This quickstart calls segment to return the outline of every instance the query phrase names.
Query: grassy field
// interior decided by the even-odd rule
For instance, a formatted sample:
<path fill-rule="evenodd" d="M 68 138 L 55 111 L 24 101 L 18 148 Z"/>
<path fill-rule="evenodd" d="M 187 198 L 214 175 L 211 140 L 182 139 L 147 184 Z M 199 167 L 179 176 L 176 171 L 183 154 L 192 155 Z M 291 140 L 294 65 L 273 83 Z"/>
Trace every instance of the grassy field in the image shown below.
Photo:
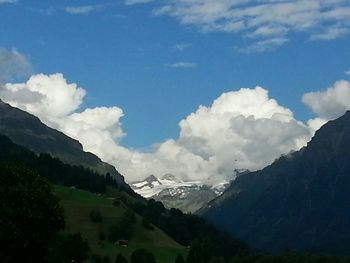
<path fill-rule="evenodd" d="M 174 263 L 176 256 L 180 253 L 184 255 L 187 250 L 173 240 L 162 231 L 155 227 L 154 230 L 149 230 L 143 227 L 141 223 L 141 218 L 137 215 L 137 222 L 135 226 L 135 232 L 127 247 L 120 247 L 111 243 L 107 240 L 109 228 L 120 220 L 122 216 L 128 208 L 121 203 L 118 207 L 113 206 L 113 198 L 94 194 L 85 191 L 59 186 L 55 186 L 55 191 L 65 212 L 66 224 L 66 231 L 73 233 L 80 232 L 85 239 L 88 240 L 92 252 L 104 256 L 109 256 L 113 263 L 116 256 L 119 252 L 128 258 L 136 248 L 145 248 L 154 254 L 159 263 Z M 102 216 L 102 222 L 98 223 L 94 223 L 90 220 L 89 215 L 92 210 L 99 211 Z M 124 194 L 116 191 L 110 191 L 108 196 L 112 196 L 117 197 L 117 195 Z M 100 240 L 100 233 L 105 235 L 105 240 Z"/>

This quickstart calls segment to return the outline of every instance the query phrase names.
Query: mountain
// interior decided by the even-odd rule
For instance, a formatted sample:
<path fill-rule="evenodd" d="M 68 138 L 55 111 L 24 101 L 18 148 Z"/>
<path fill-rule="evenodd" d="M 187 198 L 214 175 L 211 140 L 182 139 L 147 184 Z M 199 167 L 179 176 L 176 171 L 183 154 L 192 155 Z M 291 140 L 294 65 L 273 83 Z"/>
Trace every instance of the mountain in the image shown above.
<path fill-rule="evenodd" d="M 62 160 L 63 162 L 74 165 L 81 165 L 94 171 L 102 175 L 106 175 L 108 173 L 115 178 L 118 183 L 125 188 L 129 188 L 129 186 L 125 183 L 124 178 L 114 167 L 100 160 L 96 155 L 84 151 L 82 146 L 79 141 L 73 139 L 60 132 L 45 125 L 35 116 L 7 104 L 0 100 L 0 134 L 6 135 L 9 138 L 15 143 L 29 149 L 37 154 L 42 153 L 47 153 Z"/>
<path fill-rule="evenodd" d="M 91 251 L 100 255 L 107 256 L 114 259 L 119 252 L 129 258 L 132 252 L 137 248 L 144 247 L 152 251 L 160 263 L 173 263 L 178 253 L 186 254 L 186 248 L 181 245 L 159 228 L 149 222 L 147 226 L 144 222 L 146 220 L 134 212 L 133 207 L 127 206 L 128 202 L 137 202 L 144 203 L 147 201 L 142 198 L 136 198 L 128 193 L 119 189 L 117 185 L 103 177 L 86 168 L 65 164 L 58 159 L 45 154 L 37 155 L 24 147 L 16 145 L 6 136 L 0 135 L 0 171 L 4 166 L 17 167 L 23 167 L 32 170 L 54 183 L 53 187 L 55 196 L 59 198 L 61 207 L 64 209 L 65 223 L 65 228 L 64 233 L 69 233 L 74 234 L 79 232 L 84 239 L 88 241 Z M 134 223 L 127 226 L 130 232 L 127 247 L 116 246 L 110 236 L 113 228 L 122 224 L 120 219 L 129 214 L 135 214 Z M 91 220 L 91 214 L 93 210 L 101 217 L 101 222 L 96 222 Z M 5 201 L 2 198 L 6 190 L 0 189 L 1 203 Z M 0 235 L 3 239 L 2 233 L 0 228 Z M 9 262 L 5 260 L 0 262 Z M 2 255 L 0 251 L 0 259 Z"/>
<path fill-rule="evenodd" d="M 184 181 L 177 179 L 174 175 L 166 174 L 162 178 L 158 178 L 153 175 L 151 175 L 144 180 L 130 184 L 133 190 L 146 198 L 151 198 L 161 202 L 168 208 L 178 208 L 185 212 L 189 212 L 194 213 L 206 204 L 221 194 L 229 184 L 227 181 L 213 186 L 208 186 L 198 181 Z"/>
<path fill-rule="evenodd" d="M 162 203 L 142 198 L 134 193 L 120 188 L 110 176 L 102 176 L 84 167 L 67 164 L 47 154 L 36 154 L 21 146 L 15 144 L 7 137 L 0 134 L 0 170 L 11 168 L 17 173 L 23 170 L 32 171 L 36 174 L 47 179 L 52 183 L 56 197 L 60 199 L 60 204 L 64 210 L 65 224 L 65 229 L 62 234 L 79 232 L 88 243 L 91 249 L 91 255 L 96 253 L 101 256 L 113 258 L 120 253 L 129 258 L 136 249 L 146 249 L 152 252 L 160 263 L 173 263 L 178 254 L 186 255 L 189 251 L 188 246 L 200 240 L 210 240 L 210 257 L 217 256 L 232 257 L 236 255 L 245 254 L 250 251 L 246 244 L 238 240 L 231 239 L 228 235 L 220 232 L 197 216 L 183 213 L 177 209 L 167 210 Z M 13 191 L 12 184 L 0 186 L 0 202 L 8 213 L 18 217 L 19 211 L 25 211 L 26 217 L 32 217 L 32 210 L 25 209 L 21 206 L 13 207 L 13 203 L 7 199 L 6 193 Z M 21 182 L 15 180 L 19 186 L 13 193 L 19 193 L 25 196 L 20 199 L 23 205 L 27 205 L 26 198 L 31 194 L 22 191 Z M 124 244 L 127 239 L 127 246 L 117 244 L 122 240 Z M 36 209 L 34 213 L 46 213 Z M 4 236 L 0 228 L 0 236 L 3 240 Z M 6 236 L 5 240 L 12 240 L 12 237 Z M 0 221 L 3 220 L 1 212 Z M 200 247 L 190 249 L 201 249 Z"/>
<path fill-rule="evenodd" d="M 337 254 L 350 254 L 350 111 L 336 120 L 328 122 L 318 131 L 308 145 L 299 151 L 280 158 L 269 166 L 259 171 L 248 173 L 237 178 L 225 192 L 225 193 L 213 201 L 200 211 L 201 215 L 219 228 L 227 231 L 244 240 L 257 249 L 279 252 L 286 249 Z"/>
<path fill-rule="evenodd" d="M 118 252 L 129 258 L 133 251 L 139 248 L 146 248 L 154 254 L 158 263 L 171 263 L 175 262 L 177 254 L 185 254 L 187 249 L 178 243 L 163 231 L 154 225 L 147 226 L 143 225 L 144 219 L 136 214 L 136 220 L 129 229 L 133 229 L 133 233 L 129 239 L 126 247 L 116 245 L 109 240 L 112 228 L 120 224 L 121 218 L 128 213 L 133 213 L 131 209 L 124 205 L 115 206 L 112 198 L 119 198 L 120 193 L 114 192 L 107 197 L 93 194 L 86 191 L 60 186 L 55 186 L 55 194 L 59 197 L 61 205 L 64 209 L 66 225 L 66 230 L 73 233 L 80 232 L 83 238 L 87 240 L 93 252 L 104 256 L 108 256 L 114 261 Z M 95 223 L 90 220 L 90 215 L 91 211 L 96 211 L 100 214 L 102 219 L 100 223 Z"/>

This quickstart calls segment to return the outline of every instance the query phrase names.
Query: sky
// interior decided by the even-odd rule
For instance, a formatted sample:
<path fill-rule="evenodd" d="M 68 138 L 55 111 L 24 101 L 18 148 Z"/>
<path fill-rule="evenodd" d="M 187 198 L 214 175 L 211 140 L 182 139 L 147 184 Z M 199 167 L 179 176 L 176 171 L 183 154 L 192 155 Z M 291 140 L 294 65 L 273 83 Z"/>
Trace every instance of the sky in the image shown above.
<path fill-rule="evenodd" d="M 0 99 L 36 115 L 46 124 L 80 140 L 84 148 L 116 166 L 125 176 L 128 181 L 138 180 L 150 174 L 160 176 L 171 173 L 184 179 L 194 179 L 212 183 L 232 177 L 235 169 L 261 169 L 283 154 L 299 149 L 307 143 L 322 124 L 343 114 L 350 106 L 350 3 L 346 0 L 102 0 L 64 0 L 60 1 L 0 0 Z"/>

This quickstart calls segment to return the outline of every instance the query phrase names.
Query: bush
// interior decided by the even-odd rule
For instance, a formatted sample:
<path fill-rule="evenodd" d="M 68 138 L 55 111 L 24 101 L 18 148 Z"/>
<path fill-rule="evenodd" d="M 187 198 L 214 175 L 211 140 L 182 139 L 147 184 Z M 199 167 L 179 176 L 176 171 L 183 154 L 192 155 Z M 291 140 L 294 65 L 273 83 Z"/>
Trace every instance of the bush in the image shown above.
<path fill-rule="evenodd" d="M 105 236 L 103 231 L 100 231 L 99 234 L 99 240 L 101 241 L 105 240 Z"/>
<path fill-rule="evenodd" d="M 119 253 L 116 258 L 115 263 L 128 263 L 127 259 L 121 254 Z"/>
<path fill-rule="evenodd" d="M 101 256 L 96 254 L 92 254 L 90 257 L 90 262 L 93 263 L 102 263 L 102 258 Z"/>
<path fill-rule="evenodd" d="M 142 249 L 138 249 L 133 252 L 131 256 L 131 263 L 156 263 L 156 261 L 153 254 L 149 252 L 146 250 Z"/>
<path fill-rule="evenodd" d="M 91 221 L 91 222 L 95 223 L 99 223 L 103 221 L 103 220 L 102 216 L 100 212 L 95 210 L 92 210 L 89 215 L 89 217 Z"/>
<path fill-rule="evenodd" d="M 48 262 L 51 263 L 71 263 L 69 262 L 81 263 L 85 262 L 88 257 L 88 254 L 90 250 L 87 241 L 83 240 L 83 239 L 79 233 L 76 234 L 60 235 L 56 238 L 54 243 L 51 248 L 49 257 Z"/>
<path fill-rule="evenodd" d="M 121 201 L 118 199 L 114 199 L 113 204 L 113 206 L 118 207 L 120 206 Z"/>
<path fill-rule="evenodd" d="M 184 256 L 183 258 L 182 254 L 178 254 L 176 258 L 176 259 L 175 263 L 185 263 Z"/>
<path fill-rule="evenodd" d="M 153 225 L 149 222 L 151 221 L 145 218 L 143 218 L 142 221 L 142 226 L 147 229 L 150 230 L 152 230 L 153 232 L 154 228 Z"/>

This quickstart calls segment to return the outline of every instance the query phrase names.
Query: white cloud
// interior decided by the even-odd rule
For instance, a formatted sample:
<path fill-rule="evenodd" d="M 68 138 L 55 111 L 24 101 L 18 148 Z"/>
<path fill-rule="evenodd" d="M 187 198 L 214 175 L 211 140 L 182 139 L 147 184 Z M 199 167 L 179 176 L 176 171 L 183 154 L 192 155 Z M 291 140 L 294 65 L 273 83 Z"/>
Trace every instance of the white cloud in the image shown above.
<path fill-rule="evenodd" d="M 188 43 L 179 43 L 175 45 L 174 44 L 174 48 L 178 50 L 179 51 L 184 51 L 192 47 L 192 44 Z"/>
<path fill-rule="evenodd" d="M 235 168 L 240 168 L 257 169 L 265 166 L 273 161 L 277 157 L 292 150 L 298 149 L 306 143 L 310 137 L 310 132 L 307 126 L 295 120 L 291 111 L 281 106 L 274 100 L 269 98 L 267 90 L 258 87 L 254 89 L 244 89 L 234 92 L 225 93 L 215 100 L 211 107 L 199 107 L 199 109 L 180 122 L 181 131 L 179 141 L 179 143 L 200 157 L 205 161 L 215 162 L 217 169 L 217 173 L 222 173 L 228 175 Z"/>
<path fill-rule="evenodd" d="M 15 49 L 10 50 L 3 48 L 0 47 L 0 83 L 4 82 L 5 81 L 9 81 L 12 79 L 26 76 L 30 74 L 32 70 L 32 68 L 31 64 L 24 54 L 22 54 Z"/>
<path fill-rule="evenodd" d="M 125 3 L 127 5 L 143 4 L 148 3 L 155 1 L 156 0 L 126 0 Z"/>
<path fill-rule="evenodd" d="M 157 1 L 158 6 L 153 10 L 153 14 L 160 16 L 169 16 L 174 18 L 179 21 L 182 25 L 195 27 L 204 32 L 222 32 L 238 34 L 244 38 L 249 37 L 252 42 L 250 45 L 271 39 L 289 39 L 293 33 L 298 33 L 302 32 L 308 34 L 311 40 L 331 40 L 348 34 L 350 27 L 350 5 L 349 0 L 273 0 L 179 0 L 172 0 L 168 1 Z M 261 52 L 262 48 L 257 50 Z"/>
<path fill-rule="evenodd" d="M 70 14 L 75 15 L 84 15 L 100 10 L 105 6 L 102 5 L 87 5 L 83 6 L 70 6 L 65 8 L 65 11 Z"/>
<path fill-rule="evenodd" d="M 178 139 L 171 139 L 154 146 L 149 153 L 128 149 L 119 145 L 119 141 L 125 136 L 121 123 L 123 113 L 121 109 L 117 107 L 87 109 L 82 112 L 78 111 L 86 92 L 75 84 L 69 84 L 61 74 L 47 75 L 39 74 L 31 77 L 27 83 L 17 84 L 6 84 L 0 91 L 0 96 L 4 101 L 37 115 L 43 121 L 50 126 L 64 132 L 68 135 L 81 141 L 85 150 L 95 153 L 104 160 L 113 164 L 131 181 L 153 174 L 161 176 L 166 173 L 172 173 L 178 177 L 195 179 L 209 182 L 213 182 L 231 176 L 234 168 L 241 168 L 258 169 L 270 163 L 281 154 L 297 149 L 304 145 L 312 134 L 308 126 L 295 120 L 291 111 L 281 106 L 268 96 L 268 92 L 264 88 L 246 89 L 222 94 L 210 107 L 200 106 L 197 111 L 191 114 L 180 122 L 180 134 Z"/>
<path fill-rule="evenodd" d="M 303 102 L 312 109 L 312 111 L 318 115 L 321 118 L 325 120 L 331 120 L 336 118 L 340 116 L 350 109 L 350 82 L 342 80 L 337 82 L 326 90 L 324 91 L 311 92 L 304 95 L 302 99 Z"/>
<path fill-rule="evenodd" d="M 350 75 L 350 69 L 346 71 L 345 72 L 346 75 Z"/>
<path fill-rule="evenodd" d="M 125 164 L 126 167 L 129 163 L 131 152 L 117 145 L 118 140 L 122 138 L 125 134 L 122 130 L 120 119 L 123 115 L 123 111 L 117 107 L 99 107 L 91 109 L 87 109 L 82 112 L 78 111 L 86 94 L 85 90 L 79 87 L 74 83 L 68 83 L 62 74 L 55 74 L 49 75 L 39 74 L 33 76 L 25 83 L 6 84 L 0 87 L 0 98 L 13 106 L 20 108 L 37 116 L 46 124 L 51 127 L 59 130 L 76 139 L 81 141 L 86 151 L 91 151 L 107 161 L 117 160 L 112 163 L 119 167 L 119 163 Z"/>
<path fill-rule="evenodd" d="M 286 43 L 289 40 L 286 38 L 271 38 L 273 39 L 269 39 L 256 42 L 243 48 L 237 48 L 238 51 L 242 53 L 248 53 L 246 54 L 253 53 L 260 53 L 270 51 L 272 51 Z"/>
<path fill-rule="evenodd" d="M 340 37 L 347 35 L 350 33 L 350 28 L 340 27 L 337 27 L 333 28 L 328 28 L 324 31 L 320 33 L 311 35 L 310 40 L 314 40 L 312 41 L 318 40 L 322 40 L 326 41 L 329 40 L 333 40 Z"/>
<path fill-rule="evenodd" d="M 68 84 L 62 74 L 58 74 L 48 75 L 40 74 L 38 75 L 33 75 L 26 83 L 14 84 L 5 84 L 3 88 L 0 89 L 0 95 L 4 101 L 9 102 L 10 104 L 32 113 L 46 122 L 56 122 L 57 119 L 67 116 L 76 110 L 82 102 L 83 99 L 86 93 L 82 88 L 78 88 L 76 84 Z"/>
<path fill-rule="evenodd" d="M 327 123 L 327 120 L 320 118 L 313 118 L 315 119 L 310 119 L 307 123 L 309 127 L 310 127 L 313 132 L 315 132 L 319 129 L 325 124 Z"/>
<path fill-rule="evenodd" d="M 194 68 L 198 66 L 196 63 L 188 62 L 176 62 L 178 63 L 168 64 L 166 66 L 174 68 Z"/>
<path fill-rule="evenodd" d="M 0 0 L 0 4 L 13 4 L 19 2 L 16 0 Z"/>
<path fill-rule="evenodd" d="M 269 164 L 276 158 L 291 151 L 296 150 L 305 145 L 317 128 L 324 124 L 326 116 L 331 112 L 333 117 L 341 112 L 332 108 L 328 109 L 328 104 L 343 104 L 348 96 L 349 83 L 344 81 L 338 82 L 326 92 L 305 95 L 304 102 L 320 115 L 319 119 L 310 120 L 307 125 L 295 119 L 291 110 L 282 106 L 275 100 L 270 98 L 267 90 L 260 87 L 235 91 L 224 93 L 209 106 L 202 106 L 179 122 L 180 130 L 179 138 L 167 140 L 154 146 L 150 151 L 144 152 L 123 147 L 119 143 L 126 134 L 122 128 L 121 119 L 124 115 L 122 110 L 118 107 L 100 107 L 78 111 L 86 94 L 85 90 L 72 83 L 67 83 L 62 74 L 45 75 L 40 74 L 32 76 L 26 83 L 7 84 L 0 88 L 0 98 L 12 105 L 30 112 L 36 115 L 49 126 L 60 130 L 70 136 L 81 141 L 85 150 L 93 152 L 106 161 L 116 166 L 119 171 L 124 174 L 129 182 L 137 180 L 151 174 L 161 176 L 167 173 L 171 173 L 181 178 L 189 178 L 209 183 L 213 183 L 231 176 L 235 168 L 259 169 Z M 322 101 L 316 106 L 315 101 Z M 345 97 L 343 101 L 339 99 Z"/>

